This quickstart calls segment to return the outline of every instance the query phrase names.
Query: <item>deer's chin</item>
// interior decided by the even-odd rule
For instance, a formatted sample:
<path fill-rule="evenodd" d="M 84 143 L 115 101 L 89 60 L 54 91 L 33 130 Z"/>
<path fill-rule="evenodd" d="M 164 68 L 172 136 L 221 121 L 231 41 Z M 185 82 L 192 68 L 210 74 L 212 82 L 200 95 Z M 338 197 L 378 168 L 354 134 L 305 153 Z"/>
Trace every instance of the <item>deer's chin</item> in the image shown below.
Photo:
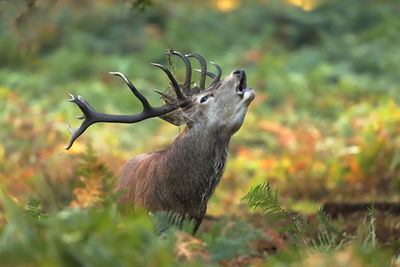
<path fill-rule="evenodd" d="M 242 100 L 242 101 L 248 105 L 249 104 L 250 104 L 255 97 L 255 93 L 253 89 L 251 88 L 247 88 L 243 91 Z"/>

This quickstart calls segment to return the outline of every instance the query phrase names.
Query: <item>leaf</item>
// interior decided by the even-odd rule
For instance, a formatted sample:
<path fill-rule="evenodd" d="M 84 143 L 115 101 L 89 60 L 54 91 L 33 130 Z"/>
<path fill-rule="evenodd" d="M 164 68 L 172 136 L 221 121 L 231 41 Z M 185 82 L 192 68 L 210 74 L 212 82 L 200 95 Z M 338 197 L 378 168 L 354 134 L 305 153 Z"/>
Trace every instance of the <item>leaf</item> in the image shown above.
<path fill-rule="evenodd" d="M 298 217 L 291 216 L 279 205 L 278 196 L 277 197 L 278 190 L 273 191 L 268 183 L 263 183 L 251 189 L 242 199 L 247 201 L 250 208 L 254 209 L 260 209 L 267 218 L 271 223 L 275 223 L 279 221 L 286 221 L 290 224 L 284 226 L 280 226 L 279 230 L 283 232 L 289 232 L 298 246 L 300 241 L 304 243 L 307 247 L 307 244 L 303 237 L 304 229 L 304 223 L 302 219 Z"/>

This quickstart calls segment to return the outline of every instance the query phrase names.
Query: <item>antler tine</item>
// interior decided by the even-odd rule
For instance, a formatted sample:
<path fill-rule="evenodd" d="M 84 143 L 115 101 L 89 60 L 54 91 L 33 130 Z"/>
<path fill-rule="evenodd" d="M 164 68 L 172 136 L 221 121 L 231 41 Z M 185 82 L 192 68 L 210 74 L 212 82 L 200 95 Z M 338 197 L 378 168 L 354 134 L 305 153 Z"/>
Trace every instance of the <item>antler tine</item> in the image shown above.
<path fill-rule="evenodd" d="M 180 57 L 184 63 L 185 64 L 186 72 L 185 77 L 185 81 L 183 85 L 186 95 L 187 95 L 190 88 L 191 81 L 192 69 L 190 61 L 186 56 L 179 52 L 174 50 L 172 50 L 171 53 Z"/>
<path fill-rule="evenodd" d="M 165 101 L 167 101 L 167 103 L 171 103 L 176 102 L 176 99 L 172 96 L 166 94 L 158 90 L 152 90 L 155 92 L 160 95 L 161 95 L 162 99 Z"/>
<path fill-rule="evenodd" d="M 69 95 L 71 98 L 67 101 L 76 103 L 83 113 L 84 114 L 76 117 L 79 119 L 85 119 L 84 121 L 78 129 L 76 129 L 72 128 L 67 122 L 67 128 L 71 135 L 71 137 L 70 141 L 68 145 L 64 147 L 67 150 L 72 146 L 74 142 L 79 136 L 83 134 L 86 129 L 92 124 L 96 122 L 92 120 L 95 119 L 90 116 L 91 113 L 96 112 L 89 104 L 89 103 L 80 96 L 76 97 L 74 95 L 70 94 Z"/>
<path fill-rule="evenodd" d="M 207 76 L 208 76 L 213 79 L 217 76 L 213 73 L 208 71 L 207 72 Z M 201 73 L 202 71 L 199 69 L 193 69 L 193 70 Z"/>
<path fill-rule="evenodd" d="M 205 90 L 205 81 L 207 73 L 207 67 L 205 59 L 200 55 L 195 53 L 191 53 L 193 54 L 189 54 L 185 56 L 190 57 L 195 57 L 199 62 L 201 66 L 201 73 L 200 86 L 200 90 Z"/>
<path fill-rule="evenodd" d="M 148 101 L 147 100 L 136 88 L 123 73 L 119 72 L 109 72 L 109 74 L 121 77 L 127 85 L 131 90 L 133 94 L 137 97 L 142 104 L 145 111 L 146 110 L 147 110 L 151 108 L 151 107 Z"/>
<path fill-rule="evenodd" d="M 217 73 L 213 80 L 210 84 L 209 87 L 213 86 L 214 85 L 220 80 L 222 73 L 222 71 L 219 65 L 213 62 L 209 62 L 216 68 L 217 72 Z"/>
<path fill-rule="evenodd" d="M 162 116 L 180 107 L 185 107 L 191 102 L 182 96 L 175 104 L 167 104 L 157 107 L 152 107 L 147 100 L 121 72 L 111 72 L 110 74 L 121 77 L 141 103 L 143 107 L 143 111 L 141 113 L 132 115 L 117 115 L 101 113 L 92 108 L 88 102 L 80 96 L 76 97 L 74 95 L 70 94 L 69 102 L 74 102 L 80 108 L 83 113 L 84 114 L 77 117 L 84 120 L 78 129 L 73 129 L 67 123 L 67 127 L 71 135 L 70 143 L 64 148 L 67 150 L 71 147 L 76 139 L 83 134 L 88 127 L 95 123 L 101 122 L 118 123 L 135 123 L 150 118 Z"/>
<path fill-rule="evenodd" d="M 181 100 L 186 100 L 186 98 L 182 93 L 180 89 L 179 85 L 175 78 L 173 76 L 171 72 L 164 66 L 160 64 L 156 63 L 151 63 L 152 65 L 157 67 L 163 70 L 167 75 L 170 80 L 175 91 L 178 99 Z"/>

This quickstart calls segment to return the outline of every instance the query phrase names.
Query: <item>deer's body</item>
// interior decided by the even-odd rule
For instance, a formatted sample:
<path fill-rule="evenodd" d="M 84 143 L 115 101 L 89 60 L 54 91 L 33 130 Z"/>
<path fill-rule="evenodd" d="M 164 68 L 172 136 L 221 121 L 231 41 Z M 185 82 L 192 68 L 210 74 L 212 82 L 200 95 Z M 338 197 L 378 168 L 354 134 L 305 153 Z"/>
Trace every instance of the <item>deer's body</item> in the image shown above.
<path fill-rule="evenodd" d="M 161 93 L 166 104 L 160 107 L 153 108 L 142 95 L 122 73 L 111 73 L 121 77 L 143 105 L 143 112 L 135 115 L 113 115 L 96 112 L 83 98 L 71 96 L 70 102 L 75 102 L 85 114 L 77 118 L 85 119 L 80 128 L 75 130 L 69 127 L 72 137 L 71 142 L 65 149 L 69 149 L 75 140 L 92 124 L 98 122 L 131 123 L 138 122 L 146 118 L 159 117 L 175 125 L 187 124 L 185 130 L 176 138 L 168 149 L 134 157 L 123 168 L 117 189 L 121 191 L 120 201 L 142 206 L 152 211 L 171 211 L 194 219 L 196 223 L 194 232 L 200 224 L 205 214 L 207 207 L 207 203 L 219 182 L 224 170 L 227 154 L 228 144 L 231 137 L 241 126 L 250 103 L 254 98 L 254 91 L 250 88 L 246 88 L 246 75 L 244 71 L 238 69 L 220 81 L 221 71 L 218 65 L 213 63 L 217 70 L 217 75 L 208 72 L 205 60 L 198 54 L 184 55 L 175 51 L 170 52 L 178 56 L 184 61 L 186 68 L 186 78 L 184 83 L 179 85 L 167 68 L 158 64 L 153 64 L 162 69 L 168 76 L 175 91 L 176 97 Z M 201 65 L 201 75 L 200 86 L 191 87 L 191 65 L 188 57 L 195 57 Z M 213 80 L 206 90 L 205 86 L 206 75 L 211 76 Z"/>
<path fill-rule="evenodd" d="M 125 166 L 122 171 L 118 185 L 118 189 L 124 192 L 120 201 L 129 202 L 143 206 L 153 211 L 166 210 L 175 212 L 181 214 L 187 214 L 200 223 L 206 211 L 208 200 L 222 176 L 227 156 L 227 151 L 228 139 L 224 138 L 218 139 L 214 138 L 213 133 L 197 135 L 193 129 L 188 129 L 177 137 L 169 148 L 165 150 L 152 153 L 139 155 L 131 159 Z"/>

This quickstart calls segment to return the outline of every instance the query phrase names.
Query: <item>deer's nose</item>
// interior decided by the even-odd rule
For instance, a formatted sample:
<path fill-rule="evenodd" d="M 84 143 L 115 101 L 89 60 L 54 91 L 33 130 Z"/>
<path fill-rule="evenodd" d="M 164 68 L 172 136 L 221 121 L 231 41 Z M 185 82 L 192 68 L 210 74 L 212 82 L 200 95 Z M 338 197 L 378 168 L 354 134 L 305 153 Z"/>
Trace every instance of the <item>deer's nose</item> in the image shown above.
<path fill-rule="evenodd" d="M 231 73 L 234 75 L 236 75 L 240 77 L 241 78 L 245 77 L 245 72 L 242 70 L 235 70 Z"/>

